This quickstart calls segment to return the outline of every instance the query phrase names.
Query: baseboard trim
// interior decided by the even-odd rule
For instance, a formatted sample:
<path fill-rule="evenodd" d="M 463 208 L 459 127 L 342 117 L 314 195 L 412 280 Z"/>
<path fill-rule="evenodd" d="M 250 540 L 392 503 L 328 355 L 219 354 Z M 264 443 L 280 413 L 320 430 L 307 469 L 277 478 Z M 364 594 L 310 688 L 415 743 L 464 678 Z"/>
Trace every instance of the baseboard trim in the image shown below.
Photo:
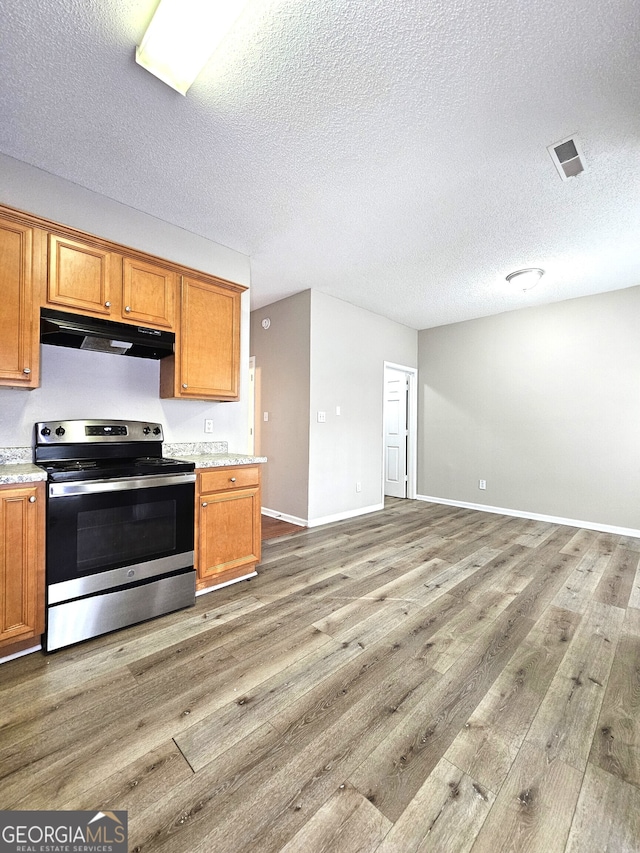
<path fill-rule="evenodd" d="M 27 655 L 31 654 L 42 649 L 42 644 L 38 644 L 0 658 L 0 664 L 2 664 L 21 657 Z"/>
<path fill-rule="evenodd" d="M 315 519 L 308 520 L 307 527 L 314 527 L 349 519 L 374 512 L 384 509 L 384 503 L 373 505 L 326 516 Z"/>
<path fill-rule="evenodd" d="M 314 519 L 305 519 L 279 512 L 270 508 L 262 507 L 261 511 L 264 515 L 304 527 L 311 528 L 352 518 L 384 509 L 384 503 L 373 505 L 330 515 Z"/>
<path fill-rule="evenodd" d="M 559 517 L 543 514 L 473 503 L 423 495 L 416 495 L 417 500 L 503 515 L 534 520 L 610 533 L 640 538 L 640 529 L 629 528 L 588 521 Z"/>
<path fill-rule="evenodd" d="M 266 516 L 290 523 L 303 527 L 307 527 L 307 521 L 304 519 L 274 510 L 264 507 L 261 508 L 261 513 Z"/>
<path fill-rule="evenodd" d="M 196 597 L 218 590 L 225 587 L 248 579 L 257 576 L 257 570 L 247 574 L 213 586 L 204 588 L 196 591 Z"/>

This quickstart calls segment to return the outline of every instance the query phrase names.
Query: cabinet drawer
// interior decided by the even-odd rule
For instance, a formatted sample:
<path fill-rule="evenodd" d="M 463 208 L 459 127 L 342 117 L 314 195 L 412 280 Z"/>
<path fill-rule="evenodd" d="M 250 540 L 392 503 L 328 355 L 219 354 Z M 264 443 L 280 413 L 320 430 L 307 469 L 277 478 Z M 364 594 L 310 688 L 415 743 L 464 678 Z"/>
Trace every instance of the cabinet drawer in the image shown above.
<path fill-rule="evenodd" d="M 200 481 L 200 494 L 215 491 L 228 490 L 238 488 L 259 485 L 260 471 L 258 466 L 247 465 L 230 468 L 219 468 L 203 470 L 199 471 Z"/>

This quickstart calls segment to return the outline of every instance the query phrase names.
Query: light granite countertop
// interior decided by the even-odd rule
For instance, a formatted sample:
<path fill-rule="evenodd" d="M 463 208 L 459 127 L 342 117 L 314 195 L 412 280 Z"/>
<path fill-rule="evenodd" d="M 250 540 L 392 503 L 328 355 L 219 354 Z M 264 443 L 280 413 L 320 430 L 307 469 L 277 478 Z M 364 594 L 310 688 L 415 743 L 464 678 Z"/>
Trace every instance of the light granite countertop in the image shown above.
<path fill-rule="evenodd" d="M 217 454 L 200 454 L 182 455 L 178 458 L 191 462 L 195 462 L 196 468 L 203 468 L 244 465 L 263 463 L 267 462 L 267 457 L 238 454 L 219 453 Z"/>
<path fill-rule="evenodd" d="M 33 452 L 31 447 L 12 447 L 10 448 L 0 448 L 0 485 L 10 485 L 22 483 L 29 483 L 47 480 L 47 473 L 32 463 Z"/>
<path fill-rule="evenodd" d="M 2 463 L 0 466 L 0 485 L 10 485 L 24 483 L 31 483 L 47 480 L 47 475 L 45 471 L 32 463 Z"/>
<path fill-rule="evenodd" d="M 257 464 L 266 462 L 268 457 L 229 453 L 227 442 L 194 442 L 190 443 L 173 444 L 165 443 L 162 451 L 165 456 L 195 463 L 197 468 L 203 468 Z M 31 462 L 33 452 L 31 447 L 16 447 L 14 448 L 0 448 L 0 485 L 9 485 L 33 482 L 46 481 L 47 476 L 46 472 Z"/>
<path fill-rule="evenodd" d="M 220 441 L 216 442 L 199 442 L 174 444 L 165 442 L 163 450 L 165 456 L 195 463 L 197 468 L 217 467 L 256 464 L 267 462 L 267 457 L 233 453 L 229 453 L 227 442 Z"/>

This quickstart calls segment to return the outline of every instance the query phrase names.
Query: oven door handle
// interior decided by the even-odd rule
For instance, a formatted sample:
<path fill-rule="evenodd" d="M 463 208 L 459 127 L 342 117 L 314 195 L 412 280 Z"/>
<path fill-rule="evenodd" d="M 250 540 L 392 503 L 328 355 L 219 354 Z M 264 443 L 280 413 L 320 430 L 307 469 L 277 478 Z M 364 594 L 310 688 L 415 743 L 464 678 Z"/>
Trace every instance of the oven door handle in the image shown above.
<path fill-rule="evenodd" d="M 176 473 L 178 474 L 145 476 L 134 478 L 109 479 L 90 481 L 59 483 L 49 483 L 49 498 L 65 497 L 69 496 L 124 491 L 178 485 L 186 483 L 195 483 L 196 477 L 195 473 Z"/>

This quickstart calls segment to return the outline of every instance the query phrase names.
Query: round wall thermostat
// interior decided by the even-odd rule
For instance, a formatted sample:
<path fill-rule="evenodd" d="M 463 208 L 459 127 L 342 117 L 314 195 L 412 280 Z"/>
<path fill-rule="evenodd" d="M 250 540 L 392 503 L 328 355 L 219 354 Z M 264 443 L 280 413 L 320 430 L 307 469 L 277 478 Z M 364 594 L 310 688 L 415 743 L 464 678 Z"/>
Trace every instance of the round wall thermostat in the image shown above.
<path fill-rule="evenodd" d="M 269 318 L 266 318 L 262 320 L 262 327 L 266 330 L 270 328 L 271 322 Z"/>

